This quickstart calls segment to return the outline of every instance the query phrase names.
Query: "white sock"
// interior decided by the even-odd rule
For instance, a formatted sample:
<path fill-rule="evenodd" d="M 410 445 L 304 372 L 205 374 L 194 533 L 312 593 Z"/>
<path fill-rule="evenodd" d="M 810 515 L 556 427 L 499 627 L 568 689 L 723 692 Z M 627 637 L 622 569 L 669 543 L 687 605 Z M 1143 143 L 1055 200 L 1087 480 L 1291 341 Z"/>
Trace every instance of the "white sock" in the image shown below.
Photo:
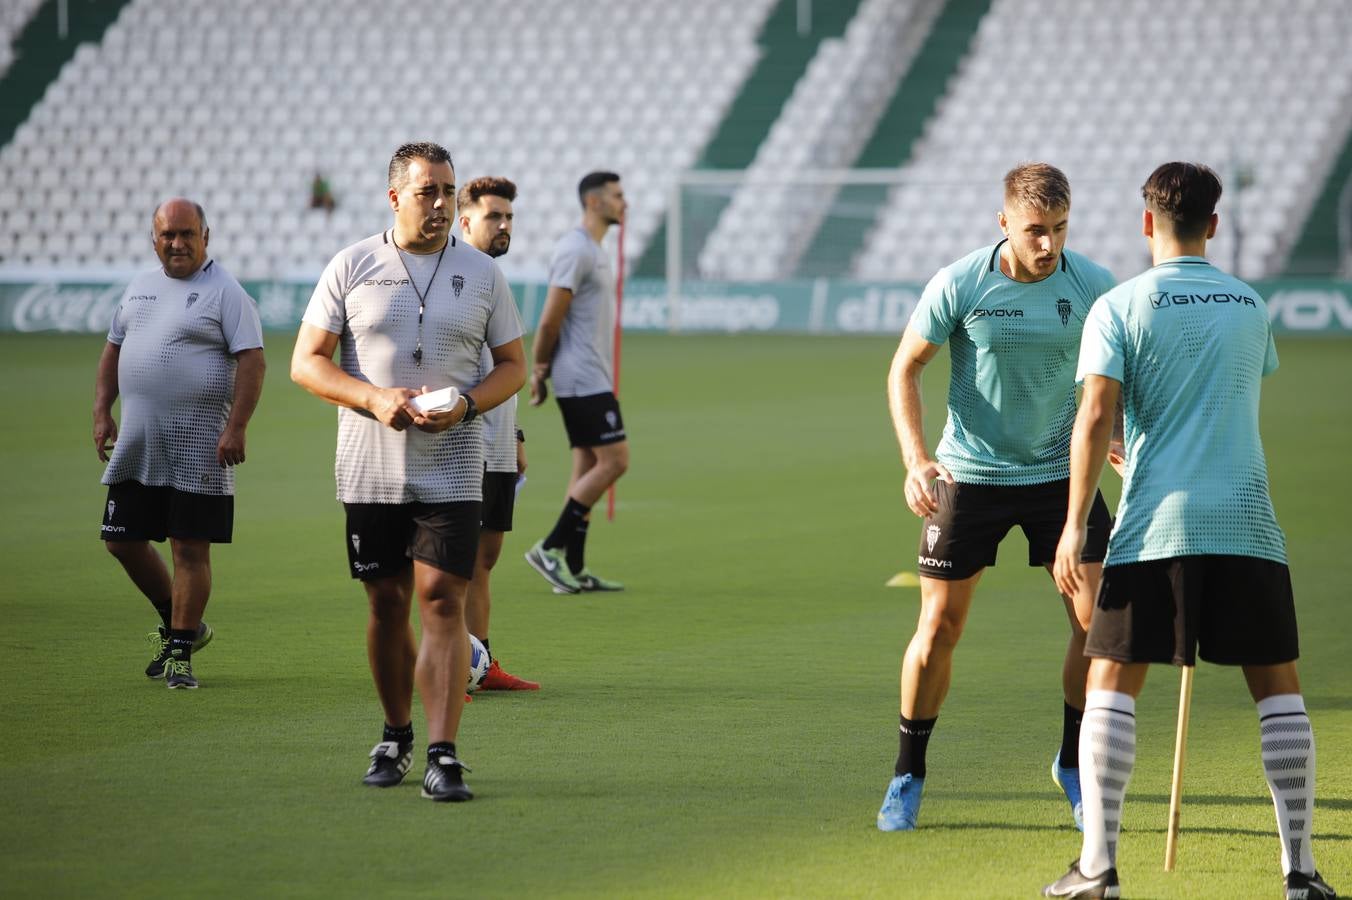
<path fill-rule="evenodd" d="M 1079 864 L 1082 874 L 1093 877 L 1115 866 L 1117 844 L 1121 821 L 1122 803 L 1135 761 L 1135 701 L 1129 694 L 1097 690 L 1088 692 L 1081 728 L 1079 751 L 1084 827 L 1083 845 Z"/>
<path fill-rule="evenodd" d="M 1295 869 L 1307 874 L 1315 873 L 1311 842 L 1315 775 L 1315 751 L 1313 731 L 1300 694 L 1284 694 L 1269 697 L 1257 703 L 1260 719 L 1262 763 L 1274 805 L 1282 851 L 1282 867 L 1284 876 Z"/>

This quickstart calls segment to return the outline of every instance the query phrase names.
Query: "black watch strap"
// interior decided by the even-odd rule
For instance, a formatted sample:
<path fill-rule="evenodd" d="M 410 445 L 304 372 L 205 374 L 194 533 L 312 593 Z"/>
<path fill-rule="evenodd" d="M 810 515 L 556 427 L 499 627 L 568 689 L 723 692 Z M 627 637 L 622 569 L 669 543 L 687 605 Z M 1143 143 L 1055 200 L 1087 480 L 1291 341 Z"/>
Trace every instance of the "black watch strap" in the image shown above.
<path fill-rule="evenodd" d="M 466 402 L 466 410 L 461 420 L 461 424 L 471 422 L 479 413 L 476 402 L 470 394 L 466 393 L 461 395 Z"/>

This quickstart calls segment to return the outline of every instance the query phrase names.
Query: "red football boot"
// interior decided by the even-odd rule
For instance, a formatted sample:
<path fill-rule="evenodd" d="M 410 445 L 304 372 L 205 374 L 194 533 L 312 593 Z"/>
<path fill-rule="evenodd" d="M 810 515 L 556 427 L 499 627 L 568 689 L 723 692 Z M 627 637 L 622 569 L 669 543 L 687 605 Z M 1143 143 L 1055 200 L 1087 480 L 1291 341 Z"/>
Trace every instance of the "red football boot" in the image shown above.
<path fill-rule="evenodd" d="M 498 659 L 492 660 L 480 686 L 480 690 L 517 691 L 522 690 L 540 690 L 539 683 L 526 680 L 506 672 L 499 666 Z"/>

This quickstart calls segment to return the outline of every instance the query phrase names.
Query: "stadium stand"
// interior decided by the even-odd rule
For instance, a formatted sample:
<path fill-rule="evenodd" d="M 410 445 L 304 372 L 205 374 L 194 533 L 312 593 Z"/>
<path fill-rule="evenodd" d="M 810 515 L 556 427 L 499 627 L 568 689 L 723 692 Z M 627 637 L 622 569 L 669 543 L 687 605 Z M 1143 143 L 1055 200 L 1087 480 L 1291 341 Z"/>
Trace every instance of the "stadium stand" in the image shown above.
<path fill-rule="evenodd" d="M 508 264 L 522 278 L 544 273 L 554 239 L 578 219 L 575 181 L 590 169 L 613 169 L 623 174 L 632 209 L 626 237 L 637 256 L 658 225 L 671 177 L 695 163 L 757 59 L 756 37 L 774 0 L 630 4 L 621 0 L 541 0 L 524 5 L 472 0 L 448 8 L 431 0 L 305 2 L 301 0 L 132 0 L 98 43 L 82 44 L 0 154 L 0 181 L 8 192 L 0 209 L 0 266 L 120 272 L 142 267 L 149 257 L 148 218 L 156 199 L 179 192 L 201 199 L 211 216 L 213 251 L 241 278 L 314 276 L 335 250 L 389 222 L 382 169 L 395 145 L 411 138 L 437 139 L 452 151 L 461 180 L 494 172 L 517 180 L 519 229 Z M 310 181 L 322 170 L 338 203 L 333 214 L 308 210 Z M 48 191 L 16 190 L 20 184 L 66 188 L 74 171 L 89 201 L 53 204 Z"/>
<path fill-rule="evenodd" d="M 943 4 L 938 0 L 864 0 L 843 38 L 824 40 L 746 173 L 753 185 L 737 190 L 700 254 L 699 271 L 703 276 L 716 279 L 768 280 L 792 271 L 829 206 L 835 191 L 829 187 L 776 183 L 784 174 L 807 169 L 844 169 L 853 165 Z"/>
<path fill-rule="evenodd" d="M 70 0 L 72 39 L 54 42 L 55 0 L 5 0 L 0 49 L 21 54 L 0 82 L 0 272 L 125 273 L 146 265 L 149 210 L 158 198 L 181 192 L 201 199 L 211 215 L 214 253 L 242 278 L 311 278 L 337 248 L 387 223 L 382 165 L 397 142 L 426 136 L 450 147 L 461 179 L 494 172 L 519 182 L 518 230 L 506 267 L 515 278 L 542 278 L 554 239 L 577 220 L 575 180 L 590 168 L 620 171 L 631 203 L 625 250 L 647 275 L 662 275 L 664 218 L 672 184 L 689 168 L 751 168 L 753 178 L 785 171 L 858 166 L 898 169 L 908 183 L 890 190 L 867 186 L 817 194 L 780 186 L 718 199 L 682 255 L 706 277 L 746 279 L 820 275 L 915 280 L 995 237 L 1000 175 L 1020 159 L 1045 159 L 1067 170 L 1075 193 L 1071 244 L 1126 277 L 1145 265 L 1137 190 L 1148 169 L 1168 157 L 1198 158 L 1217 167 L 1228 182 L 1215 258 L 1249 277 L 1336 269 L 1338 196 L 1352 171 L 1352 6 L 1340 0 L 1234 0 L 1222 9 L 1207 0 L 1118 0 L 1110 10 L 1075 0 L 778 0 L 651 2 L 620 0 L 466 0 L 450 8 L 436 0 L 231 0 Z M 332 213 L 309 209 L 310 183 L 321 172 L 338 203 Z M 54 200 L 74 179 L 84 193 L 76 203 Z"/>
<path fill-rule="evenodd" d="M 828 3 L 804 3 L 799 0 L 777 0 L 758 37 L 759 58 L 725 117 L 694 168 L 739 170 L 748 167 L 822 41 L 842 35 L 858 8 L 859 0 L 834 0 Z M 636 274 L 647 277 L 662 277 L 666 271 L 666 233 L 664 224 L 639 258 Z M 703 216 L 710 222 L 716 222 L 727 201 L 726 195 L 715 194 L 705 199 Z"/>
<path fill-rule="evenodd" d="M 1279 272 L 1352 126 L 1352 9 L 1327 0 L 1295 0 L 1279 5 L 1257 0 L 1237 0 L 1222 13 L 1207 0 L 1179 0 L 1165 8 L 1150 0 L 1120 0 L 1106 16 L 1097 5 L 1068 0 L 995 0 L 927 132 L 902 170 L 914 183 L 892 189 L 885 210 L 853 267 L 857 276 L 925 280 L 939 267 L 993 238 L 1001 173 L 1019 159 L 1044 159 L 1065 169 L 1075 195 L 1071 243 L 1126 278 L 1149 264 L 1139 234 L 1139 185 L 1155 164 L 1174 157 L 1212 163 L 1228 181 L 1214 257 L 1249 278 Z"/>
<path fill-rule="evenodd" d="M 925 41 L 880 119 L 878 126 L 853 165 L 858 168 L 897 169 L 910 155 L 970 44 L 980 22 L 989 10 L 991 0 L 946 0 Z M 797 274 L 801 277 L 838 277 L 847 272 L 850 262 L 863 244 L 887 198 L 887 192 L 874 183 L 843 186 L 800 261 Z"/>
<path fill-rule="evenodd" d="M 6 0 L 5 4 L 0 4 L 0 76 L 6 73 L 15 59 L 15 44 L 19 35 L 42 3 L 44 0 Z"/>

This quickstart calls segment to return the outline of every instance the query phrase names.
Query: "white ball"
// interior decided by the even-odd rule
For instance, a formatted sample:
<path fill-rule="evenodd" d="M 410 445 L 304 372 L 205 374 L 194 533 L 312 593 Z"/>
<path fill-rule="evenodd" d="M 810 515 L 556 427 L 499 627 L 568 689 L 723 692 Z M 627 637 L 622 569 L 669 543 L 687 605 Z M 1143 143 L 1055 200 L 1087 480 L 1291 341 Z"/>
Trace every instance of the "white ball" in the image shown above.
<path fill-rule="evenodd" d="M 478 689 L 481 685 L 490 665 L 490 661 L 488 652 L 480 640 L 471 633 L 469 637 L 471 652 L 471 657 L 467 691 L 472 693 Z"/>

